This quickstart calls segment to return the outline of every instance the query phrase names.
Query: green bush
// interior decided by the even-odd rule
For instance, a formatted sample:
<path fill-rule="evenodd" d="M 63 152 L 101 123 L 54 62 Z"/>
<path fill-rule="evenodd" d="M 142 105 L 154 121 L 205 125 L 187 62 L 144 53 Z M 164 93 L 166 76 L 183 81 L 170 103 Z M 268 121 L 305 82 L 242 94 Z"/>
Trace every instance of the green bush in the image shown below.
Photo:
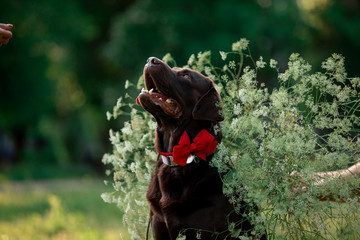
<path fill-rule="evenodd" d="M 112 165 L 112 171 L 107 171 L 107 175 L 113 172 L 114 180 L 114 187 L 116 192 L 101 195 L 106 202 L 115 203 L 121 208 L 124 213 L 123 220 L 128 229 L 133 239 L 145 239 L 145 230 L 147 226 L 150 211 L 145 196 L 146 190 L 151 177 L 152 172 L 157 155 L 154 151 L 153 145 L 155 134 L 155 128 L 156 124 L 149 114 L 135 109 L 133 103 L 125 104 L 121 97 L 115 106 L 112 114 L 108 113 L 108 120 L 112 117 L 116 118 L 123 114 L 128 115 L 121 109 L 127 105 L 132 108 L 130 115 L 130 121 L 126 122 L 121 130 L 116 132 L 110 129 L 110 140 L 114 147 L 113 154 L 104 154 L 103 163 Z"/>
<path fill-rule="evenodd" d="M 224 137 L 212 162 L 223 173 L 224 193 L 228 196 L 236 211 L 240 209 L 242 202 L 255 203 L 261 211 L 247 215 L 256 225 L 256 231 L 266 231 L 269 239 L 338 239 L 342 237 L 349 239 L 359 239 L 360 214 L 358 206 L 358 196 L 354 195 L 360 183 L 359 178 L 350 178 L 346 181 L 330 181 L 320 188 L 314 181 L 315 172 L 341 169 L 346 168 L 358 160 L 360 145 L 359 133 L 360 119 L 360 98 L 359 94 L 360 78 L 348 78 L 344 65 L 344 57 L 338 54 L 334 54 L 322 63 L 323 72 L 311 73 L 311 66 L 298 54 L 291 54 L 286 70 L 282 71 L 278 68 L 276 60 L 270 59 L 267 63 L 261 56 L 256 60 L 250 55 L 249 41 L 244 38 L 232 45 L 232 51 L 219 53 L 225 65 L 221 67 L 212 66 L 210 51 L 191 56 L 186 67 L 199 71 L 213 79 L 222 97 L 225 120 L 221 126 Z M 119 132 L 110 131 L 110 139 L 114 147 L 113 153 L 104 155 L 103 162 L 112 165 L 112 170 L 116 192 L 102 195 L 106 201 L 118 204 L 124 211 L 124 220 L 133 239 L 143 239 L 147 223 L 149 210 L 145 198 L 146 190 L 157 155 L 153 150 L 153 144 L 155 123 L 149 114 L 134 108 L 135 99 L 126 95 L 125 99 L 120 98 L 112 113 L 107 113 L 109 118 L 125 114 L 124 110 L 127 105 L 131 108 L 130 119 Z M 277 74 L 277 87 L 269 90 L 264 83 L 260 83 L 258 77 L 261 72 L 270 70 Z M 334 196 L 338 202 L 319 201 L 320 196 Z M 175 63 L 170 55 L 166 55 L 163 61 Z M 143 79 L 139 78 L 138 90 L 142 87 Z M 229 223 L 229 229 L 233 229 L 237 223 Z M 298 191 L 302 186 L 307 191 Z M 341 200 L 346 203 L 337 203 Z"/>

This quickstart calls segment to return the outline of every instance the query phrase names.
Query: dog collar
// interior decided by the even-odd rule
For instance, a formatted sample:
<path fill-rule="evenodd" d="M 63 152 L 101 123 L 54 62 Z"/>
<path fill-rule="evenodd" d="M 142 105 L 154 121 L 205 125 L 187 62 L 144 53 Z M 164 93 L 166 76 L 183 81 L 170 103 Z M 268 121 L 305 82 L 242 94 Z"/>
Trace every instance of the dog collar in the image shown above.
<path fill-rule="evenodd" d="M 171 159 L 174 157 L 170 156 L 167 156 L 161 155 L 162 161 L 165 165 L 173 167 L 176 166 L 182 166 L 176 163 Z M 199 162 L 197 161 L 196 160 L 196 155 L 193 154 L 191 155 L 187 158 L 186 164 L 189 164 L 193 162 Z"/>
<path fill-rule="evenodd" d="M 168 153 L 160 152 L 159 153 L 162 157 L 163 163 L 171 167 L 171 161 L 179 165 L 184 166 L 189 163 L 191 163 L 197 156 L 205 161 L 206 161 L 206 154 L 212 154 L 215 150 L 218 143 L 210 133 L 204 129 L 199 132 L 200 133 L 194 137 L 193 143 L 190 142 L 190 138 L 185 130 L 181 137 L 178 145 L 174 146 L 172 153 Z M 167 157 L 171 157 L 172 155 L 172 159 Z"/>

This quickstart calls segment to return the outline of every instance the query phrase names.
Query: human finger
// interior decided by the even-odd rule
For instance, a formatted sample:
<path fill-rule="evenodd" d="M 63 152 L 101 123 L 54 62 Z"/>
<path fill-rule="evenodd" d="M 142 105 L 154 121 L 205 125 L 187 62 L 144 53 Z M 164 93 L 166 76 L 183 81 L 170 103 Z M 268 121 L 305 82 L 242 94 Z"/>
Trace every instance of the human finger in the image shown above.
<path fill-rule="evenodd" d="M 0 23 L 0 28 L 7 30 L 9 30 L 13 28 L 13 25 L 11 24 L 6 24 Z"/>
<path fill-rule="evenodd" d="M 9 39 L 12 37 L 12 32 L 7 30 L 6 30 L 0 28 L 0 38 Z"/>

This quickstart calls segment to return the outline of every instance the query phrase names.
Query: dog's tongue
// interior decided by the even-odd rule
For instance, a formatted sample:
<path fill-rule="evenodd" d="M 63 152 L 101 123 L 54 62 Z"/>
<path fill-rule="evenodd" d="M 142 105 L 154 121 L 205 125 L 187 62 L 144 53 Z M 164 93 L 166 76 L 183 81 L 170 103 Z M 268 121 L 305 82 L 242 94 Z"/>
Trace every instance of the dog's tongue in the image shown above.
<path fill-rule="evenodd" d="M 147 97 L 147 101 L 151 101 L 156 105 L 160 106 L 165 113 L 173 117 L 174 118 L 179 118 L 182 113 L 182 110 L 180 105 L 173 99 L 171 99 L 159 93 L 155 93 L 151 91 L 151 93 L 150 94 L 148 90 L 143 90 L 140 94 L 136 99 L 136 104 L 140 106 L 141 106 L 140 99 L 140 95 L 146 94 L 144 95 L 149 97 Z"/>
<path fill-rule="evenodd" d="M 139 107 L 140 105 L 139 95 L 136 99 L 136 103 Z"/>
<path fill-rule="evenodd" d="M 152 93 L 149 95 L 151 95 L 155 96 L 163 101 L 165 101 L 169 98 L 159 93 Z M 136 99 L 136 104 L 140 106 L 141 105 L 140 102 L 139 95 Z M 147 93 L 149 94 L 147 90 L 146 93 Z"/>

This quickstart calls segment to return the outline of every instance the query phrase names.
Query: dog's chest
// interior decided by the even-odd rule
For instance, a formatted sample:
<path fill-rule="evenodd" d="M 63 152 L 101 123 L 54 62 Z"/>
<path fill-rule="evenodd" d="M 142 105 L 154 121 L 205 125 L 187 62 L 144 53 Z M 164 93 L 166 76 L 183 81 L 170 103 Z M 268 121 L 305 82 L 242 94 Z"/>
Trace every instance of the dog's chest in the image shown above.
<path fill-rule="evenodd" d="M 195 165 L 196 163 L 192 163 L 194 166 L 188 168 L 180 167 L 171 167 L 164 165 L 160 167 L 156 178 L 159 188 L 157 189 L 162 197 L 159 199 L 161 206 L 168 206 L 174 203 L 184 203 L 192 201 L 205 200 L 214 195 L 222 194 L 222 182 L 216 169 L 212 168 L 207 165 L 199 166 Z"/>

